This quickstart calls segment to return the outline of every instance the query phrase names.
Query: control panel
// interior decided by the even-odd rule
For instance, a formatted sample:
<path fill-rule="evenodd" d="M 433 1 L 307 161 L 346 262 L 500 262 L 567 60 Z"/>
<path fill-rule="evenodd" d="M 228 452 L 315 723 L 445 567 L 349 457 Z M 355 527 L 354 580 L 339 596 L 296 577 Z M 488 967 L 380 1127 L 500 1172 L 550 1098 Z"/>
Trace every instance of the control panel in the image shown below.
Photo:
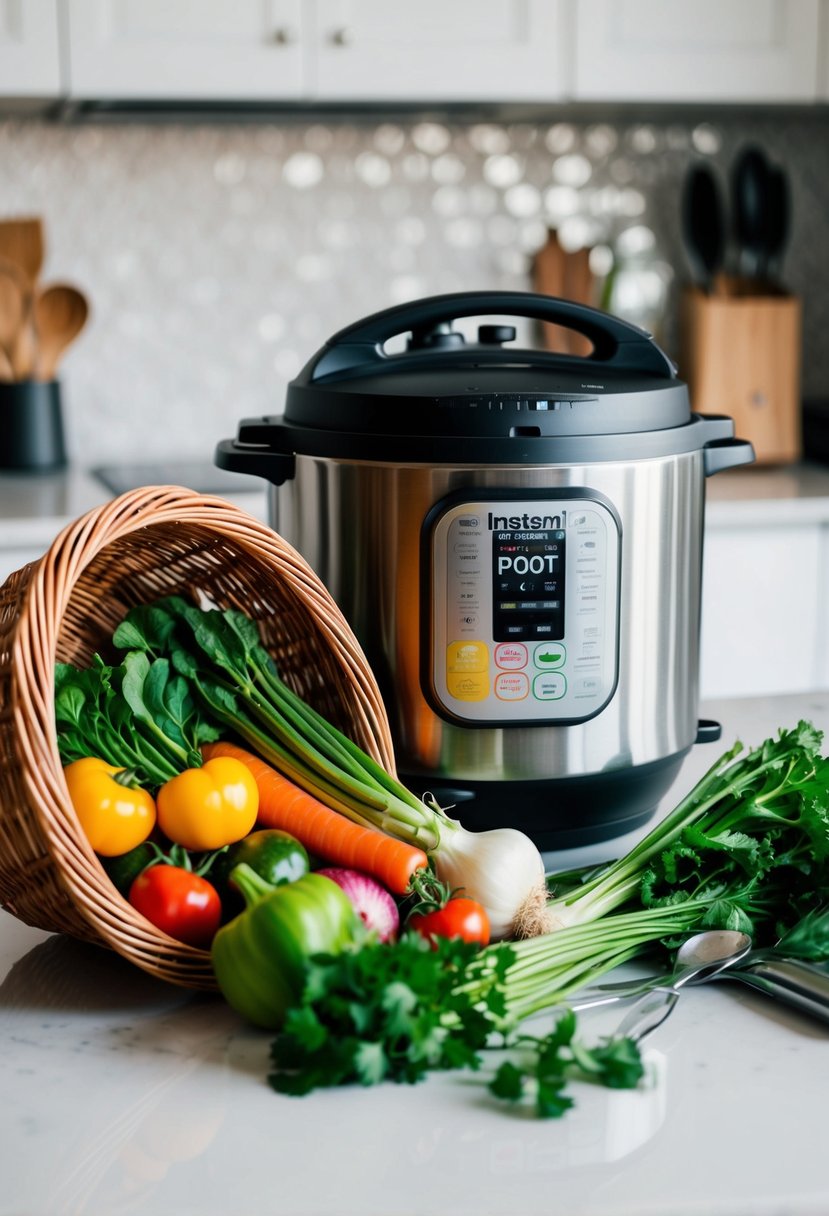
<path fill-rule="evenodd" d="M 620 527 L 611 505 L 586 491 L 570 490 L 535 498 L 491 497 L 439 504 L 432 515 L 429 539 L 430 585 L 429 695 L 440 711 L 452 719 L 481 724 L 572 722 L 593 717 L 609 699 L 617 683 Z"/>

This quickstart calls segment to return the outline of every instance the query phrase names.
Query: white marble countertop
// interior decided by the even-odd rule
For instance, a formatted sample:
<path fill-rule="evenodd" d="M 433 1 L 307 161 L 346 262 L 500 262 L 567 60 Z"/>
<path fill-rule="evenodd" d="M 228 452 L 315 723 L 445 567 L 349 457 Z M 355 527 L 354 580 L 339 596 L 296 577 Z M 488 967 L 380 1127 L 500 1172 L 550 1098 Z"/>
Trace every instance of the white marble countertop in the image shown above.
<path fill-rule="evenodd" d="M 776 467 L 747 466 L 710 477 L 706 483 L 706 527 L 762 526 L 789 523 L 829 523 L 829 467 L 817 464 L 804 463 L 796 465 Z"/>
<path fill-rule="evenodd" d="M 63 527 L 96 506 L 104 503 L 114 496 L 89 470 L 71 466 L 64 471 L 40 474 L 0 472 L 0 548 L 42 547 L 45 551 Z M 236 493 L 224 496 L 264 519 L 265 499 L 264 482 L 250 477 L 250 492 Z"/>
<path fill-rule="evenodd" d="M 269 1036 L 244 1025 L 220 999 L 168 987 L 102 949 L 36 931 L 0 912 L 0 1214 L 4 1216 L 135 1213 L 139 1216 L 451 1216 L 808 1216 L 829 1213 L 829 1177 L 825 1161 L 826 1080 L 829 1075 L 829 1031 L 734 984 L 687 990 L 670 1019 L 647 1040 L 648 1083 L 636 1092 L 573 1086 L 577 1105 L 562 1121 L 538 1122 L 495 1105 L 476 1076 L 439 1075 L 413 1088 L 393 1086 L 321 1092 L 300 1099 L 277 1096 L 266 1084 Z M 701 713 L 723 722 L 723 743 L 694 749 L 663 806 L 672 805 L 736 736 L 753 744 L 804 716 L 829 733 L 829 692 L 801 696 L 704 704 Z M 609 1011 L 582 1014 L 585 1033 L 605 1033 Z M 630 839 L 593 849 L 609 856 Z M 559 855 L 562 866 L 577 858 Z"/>

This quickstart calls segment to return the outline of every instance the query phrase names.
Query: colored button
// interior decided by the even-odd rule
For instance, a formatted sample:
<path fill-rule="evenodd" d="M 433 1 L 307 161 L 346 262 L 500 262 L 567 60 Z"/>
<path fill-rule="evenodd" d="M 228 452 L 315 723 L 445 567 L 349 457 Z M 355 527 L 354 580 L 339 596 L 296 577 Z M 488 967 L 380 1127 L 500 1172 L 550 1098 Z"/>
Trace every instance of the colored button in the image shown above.
<path fill-rule="evenodd" d="M 507 701 L 514 701 L 526 698 L 529 691 L 529 682 L 526 676 L 520 672 L 503 672 L 497 675 L 495 683 L 495 693 L 499 699 Z"/>
<path fill-rule="evenodd" d="M 521 643 L 504 643 L 497 646 L 495 652 L 495 661 L 498 667 L 505 670 L 511 670 L 523 668 L 527 665 L 528 659 L 527 647 Z"/>
<path fill-rule="evenodd" d="M 537 645 L 534 650 L 533 660 L 536 667 L 546 670 L 558 669 L 564 665 L 566 658 L 566 648 L 560 643 L 544 642 Z"/>
<path fill-rule="evenodd" d="M 545 701 L 559 699 L 565 695 L 567 685 L 565 677 L 559 672 L 545 672 L 535 676 L 533 683 L 533 695 L 536 699 Z"/>
<path fill-rule="evenodd" d="M 489 681 L 486 673 L 456 673 L 448 672 L 446 679 L 448 692 L 458 700 L 471 702 L 485 699 L 489 691 Z"/>
<path fill-rule="evenodd" d="M 469 640 L 451 642 L 447 648 L 446 666 L 448 672 L 455 673 L 486 672 L 489 658 L 487 645 L 483 641 Z"/>

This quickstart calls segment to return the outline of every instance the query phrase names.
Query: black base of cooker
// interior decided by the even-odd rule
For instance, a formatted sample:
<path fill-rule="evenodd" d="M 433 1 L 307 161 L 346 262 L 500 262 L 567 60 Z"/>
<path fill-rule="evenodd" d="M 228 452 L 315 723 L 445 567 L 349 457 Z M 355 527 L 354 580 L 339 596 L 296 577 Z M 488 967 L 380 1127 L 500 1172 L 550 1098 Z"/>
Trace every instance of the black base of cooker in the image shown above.
<path fill-rule="evenodd" d="M 508 826 L 518 828 L 531 837 L 541 851 L 561 850 L 593 844 L 625 834 L 647 822 L 679 772 L 689 748 L 648 764 L 583 776 L 540 781 L 513 780 L 493 781 L 453 781 L 416 774 L 400 773 L 404 784 L 417 793 L 431 792 L 442 806 L 454 808 L 448 812 L 470 830 L 476 831 Z"/>

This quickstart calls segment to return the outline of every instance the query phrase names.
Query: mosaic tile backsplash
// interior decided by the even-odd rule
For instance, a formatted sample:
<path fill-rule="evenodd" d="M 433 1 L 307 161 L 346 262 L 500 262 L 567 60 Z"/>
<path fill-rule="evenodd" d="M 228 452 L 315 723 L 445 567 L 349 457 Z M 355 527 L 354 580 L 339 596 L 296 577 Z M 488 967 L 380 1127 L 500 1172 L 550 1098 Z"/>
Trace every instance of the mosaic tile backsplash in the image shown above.
<path fill-rule="evenodd" d="M 748 120 L 727 114 L 723 121 L 493 123 L 427 120 L 359 122 L 317 120 L 252 124 L 57 124 L 20 117 L 0 123 L 0 215 L 42 214 L 48 243 L 43 279 L 73 281 L 90 295 L 93 317 L 61 368 L 71 458 L 84 466 L 113 461 L 210 458 L 217 439 L 234 434 L 240 417 L 281 411 L 286 383 L 332 332 L 368 313 L 416 296 L 470 289 L 528 289 L 533 255 L 554 226 L 564 247 L 592 246 L 599 285 L 611 262 L 635 271 L 614 309 L 657 326 L 663 344 L 675 356 L 677 295 L 690 273 L 680 238 L 679 203 L 683 172 L 695 156 L 716 164 L 724 184 L 736 149 L 755 141 L 790 174 L 794 225 L 785 258 L 784 281 L 804 299 L 803 391 L 806 397 L 829 397 L 829 124 L 822 116 L 782 115 Z"/>

